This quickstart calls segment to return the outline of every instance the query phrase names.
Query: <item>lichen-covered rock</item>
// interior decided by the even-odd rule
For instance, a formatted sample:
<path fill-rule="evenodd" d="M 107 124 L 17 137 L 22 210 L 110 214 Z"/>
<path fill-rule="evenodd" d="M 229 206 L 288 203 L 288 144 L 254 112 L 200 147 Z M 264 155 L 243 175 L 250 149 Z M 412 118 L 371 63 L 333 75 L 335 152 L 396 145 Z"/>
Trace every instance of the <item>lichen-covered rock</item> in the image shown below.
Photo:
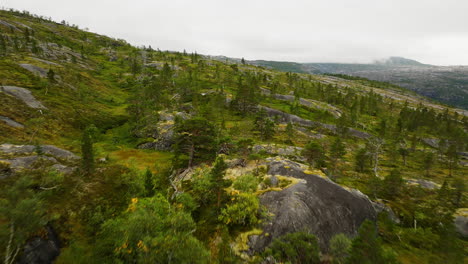
<path fill-rule="evenodd" d="M 24 125 L 21 124 L 9 118 L 4 116 L 0 116 L 0 120 L 4 122 L 11 127 L 16 128 L 24 128 Z"/>
<path fill-rule="evenodd" d="M 317 236 L 322 250 L 326 250 L 330 239 L 334 234 L 343 233 L 350 236 L 356 235 L 360 225 L 365 219 L 375 220 L 377 214 L 369 198 L 357 190 L 344 188 L 324 177 L 308 173 L 301 164 L 287 160 L 280 160 L 270 159 L 268 163 L 268 175 L 282 175 L 298 179 L 295 184 L 280 191 L 271 191 L 264 194 L 260 197 L 261 204 L 266 207 L 269 215 L 262 225 L 264 233 L 249 242 L 251 251 L 259 252 L 269 245 L 272 240 L 287 233 L 302 231 L 307 231 Z"/>
<path fill-rule="evenodd" d="M 22 145 L 4 144 L 0 144 L 0 152 L 5 154 L 14 155 L 29 155 L 35 153 L 37 147 L 33 145 Z M 52 145 L 40 145 L 41 151 L 46 155 L 50 155 L 60 159 L 67 160 L 78 160 L 79 156 L 76 155 L 71 152 L 57 147 Z"/>
<path fill-rule="evenodd" d="M 454 222 L 456 230 L 459 234 L 465 238 L 467 238 L 468 236 L 468 208 L 461 208 L 456 211 Z"/>
<path fill-rule="evenodd" d="M 426 189 L 439 189 L 440 187 L 440 185 L 431 181 L 426 180 L 422 179 L 408 179 L 407 182 L 410 185 L 416 185 Z"/>
<path fill-rule="evenodd" d="M 262 145 L 254 145 L 251 150 L 255 153 L 257 153 L 264 152 L 271 155 L 277 155 L 287 157 L 292 157 L 297 160 L 301 161 L 305 161 L 301 154 L 303 148 L 299 147 L 282 145 L 268 144 L 264 144 Z"/>
<path fill-rule="evenodd" d="M 2 86 L 1 88 L 0 86 L 0 91 L 15 97 L 20 100 L 24 102 L 27 105 L 32 108 L 39 109 L 47 109 L 41 102 L 36 99 L 28 89 L 14 86 Z"/>
<path fill-rule="evenodd" d="M 19 64 L 21 67 L 43 78 L 47 77 L 47 70 L 38 66 L 30 64 Z"/>

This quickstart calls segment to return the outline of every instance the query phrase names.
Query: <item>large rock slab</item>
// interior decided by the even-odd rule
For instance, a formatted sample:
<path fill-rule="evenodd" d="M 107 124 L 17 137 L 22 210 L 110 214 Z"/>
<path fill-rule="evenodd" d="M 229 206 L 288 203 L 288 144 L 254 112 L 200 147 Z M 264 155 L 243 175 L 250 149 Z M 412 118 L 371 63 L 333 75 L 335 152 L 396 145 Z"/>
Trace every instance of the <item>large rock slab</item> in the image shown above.
<path fill-rule="evenodd" d="M 24 102 L 27 105 L 32 108 L 39 109 L 47 109 L 41 102 L 36 99 L 28 89 L 20 87 L 12 86 L 2 86 L 1 88 L 0 86 L 0 91 L 15 97 L 20 100 Z"/>
<path fill-rule="evenodd" d="M 283 112 L 279 110 L 264 106 L 258 106 L 258 109 L 263 110 L 270 116 L 276 117 L 280 119 L 280 121 L 285 122 L 290 122 L 299 125 L 307 127 L 320 127 L 330 131 L 336 133 L 337 129 L 336 125 L 322 123 L 305 119 L 302 118 L 296 115 L 291 114 Z M 348 128 L 349 135 L 359 138 L 364 139 L 372 137 L 371 135 L 365 132 L 357 130 L 352 128 Z"/>
<path fill-rule="evenodd" d="M 273 239 L 288 233 L 302 231 L 310 232 L 318 237 L 320 246 L 325 251 L 328 247 L 328 243 L 332 236 L 339 233 L 343 233 L 350 236 L 355 236 L 361 224 L 365 219 L 375 220 L 377 215 L 372 203 L 367 196 L 356 190 L 345 188 L 321 176 L 309 174 L 304 165 L 287 160 L 281 160 L 269 159 L 268 166 L 268 174 L 288 176 L 298 180 L 296 184 L 280 191 L 271 191 L 264 194 L 260 197 L 261 204 L 266 207 L 270 217 L 264 220 L 262 227 L 263 235 L 250 237 L 249 245 L 252 251 L 259 252 L 269 245 Z"/>
<path fill-rule="evenodd" d="M 47 77 L 47 73 L 49 71 L 45 69 L 35 65 L 29 64 L 19 64 L 21 67 L 43 78 Z"/>
<path fill-rule="evenodd" d="M 456 211 L 454 222 L 456 230 L 459 234 L 465 238 L 468 238 L 468 208 L 461 208 Z"/>
<path fill-rule="evenodd" d="M 0 116 L 0 120 L 7 124 L 8 125 L 14 128 L 24 128 L 24 125 L 21 124 L 9 118 L 4 116 Z"/>
<path fill-rule="evenodd" d="M 32 145 L 22 145 L 4 144 L 0 144 L 0 152 L 11 155 L 29 155 L 36 152 L 36 146 Z M 57 147 L 52 145 L 40 145 L 42 152 L 46 155 L 50 155 L 60 159 L 67 160 L 76 160 L 80 157 L 71 152 Z"/>

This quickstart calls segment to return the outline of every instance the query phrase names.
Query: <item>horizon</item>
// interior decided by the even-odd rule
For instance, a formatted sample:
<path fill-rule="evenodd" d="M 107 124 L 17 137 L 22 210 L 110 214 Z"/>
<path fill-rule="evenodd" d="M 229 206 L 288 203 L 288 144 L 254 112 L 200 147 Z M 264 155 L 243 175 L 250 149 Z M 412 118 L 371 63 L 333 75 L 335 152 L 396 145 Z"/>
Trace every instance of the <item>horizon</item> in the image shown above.
<path fill-rule="evenodd" d="M 77 3 L 65 3 L 55 0 L 36 1 L 26 0 L 4 0 L 3 7 L 7 9 L 11 8 L 51 18 L 55 21 L 66 21 L 94 33 L 122 39 L 135 46 L 150 46 L 166 50 L 196 52 L 206 55 L 245 59 L 304 63 L 327 63 L 368 64 L 392 57 L 407 58 L 425 64 L 443 66 L 468 66 L 468 31 L 462 27 L 468 22 L 462 11 L 468 9 L 468 3 L 461 3 L 451 0 L 444 4 L 444 10 L 440 10 L 438 1 L 418 1 L 407 3 L 401 0 L 396 1 L 386 1 L 380 6 L 369 0 L 355 1 L 351 3 L 342 0 L 320 1 L 313 4 L 298 0 L 286 5 L 279 1 L 258 0 L 249 4 L 244 1 L 220 4 L 213 0 L 205 0 L 194 3 L 187 1 L 164 2 L 143 0 L 136 4 L 126 0 L 92 2 L 88 0 L 84 0 Z M 399 11 L 398 21 L 393 15 Z M 425 6 L 424 11 L 420 10 L 421 3 Z"/>

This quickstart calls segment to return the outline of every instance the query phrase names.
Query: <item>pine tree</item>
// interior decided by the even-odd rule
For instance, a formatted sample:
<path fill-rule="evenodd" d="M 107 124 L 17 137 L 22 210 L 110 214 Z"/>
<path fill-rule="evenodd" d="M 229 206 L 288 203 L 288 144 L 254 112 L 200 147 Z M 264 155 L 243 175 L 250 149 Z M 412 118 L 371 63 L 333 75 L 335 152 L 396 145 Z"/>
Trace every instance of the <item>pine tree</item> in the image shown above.
<path fill-rule="evenodd" d="M 350 253 L 350 256 L 347 263 L 352 264 L 389 264 L 398 263 L 394 255 L 388 254 L 383 250 L 381 241 L 378 236 L 376 227 L 374 223 L 368 220 L 365 220 L 359 229 L 359 235 L 353 240 Z"/>
<path fill-rule="evenodd" d="M 154 188 L 153 175 L 151 171 L 150 171 L 148 167 L 145 172 L 145 180 L 144 184 L 146 197 L 152 197 L 154 194 Z"/>
<path fill-rule="evenodd" d="M 367 166 L 369 163 L 370 156 L 369 155 L 366 149 L 367 148 L 362 148 L 358 150 L 355 157 L 355 167 L 357 172 L 362 172 L 366 171 L 367 167 Z"/>
<path fill-rule="evenodd" d="M 93 142 L 94 140 L 93 135 L 96 128 L 93 126 L 89 126 L 84 130 L 82 138 L 82 143 L 81 147 L 82 153 L 82 168 L 84 172 L 84 173 L 88 175 L 93 173 L 94 171 L 95 164 L 94 157 Z"/>
<path fill-rule="evenodd" d="M 225 180 L 224 178 L 227 167 L 227 165 L 224 160 L 223 156 L 218 156 L 215 161 L 213 167 L 210 172 L 212 185 L 212 189 L 216 195 L 216 204 L 219 209 L 221 205 L 222 195 L 226 187 L 230 186 L 231 182 L 229 180 Z"/>
<path fill-rule="evenodd" d="M 302 152 L 302 154 L 306 160 L 310 163 L 312 167 L 316 167 L 323 166 L 324 164 L 325 156 L 325 152 L 323 147 L 319 143 L 312 141 L 305 146 L 305 147 Z"/>
<path fill-rule="evenodd" d="M 335 162 L 339 159 L 344 158 L 342 157 L 346 154 L 346 150 L 345 146 L 342 141 L 338 136 L 333 143 L 330 150 L 330 154 L 332 158 Z"/>

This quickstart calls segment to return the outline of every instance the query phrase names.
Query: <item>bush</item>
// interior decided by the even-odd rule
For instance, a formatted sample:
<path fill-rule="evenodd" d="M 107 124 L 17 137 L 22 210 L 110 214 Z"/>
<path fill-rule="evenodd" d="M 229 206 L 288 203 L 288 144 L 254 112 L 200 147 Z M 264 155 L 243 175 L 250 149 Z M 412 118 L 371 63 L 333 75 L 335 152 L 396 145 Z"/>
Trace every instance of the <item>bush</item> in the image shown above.
<path fill-rule="evenodd" d="M 263 254 L 265 258 L 266 257 L 271 256 L 278 262 L 301 263 L 306 263 L 311 264 L 316 263 L 320 263 L 319 254 L 319 248 L 317 239 L 314 235 L 304 232 L 297 232 L 295 233 L 290 233 L 275 239 Z"/>
<path fill-rule="evenodd" d="M 239 177 L 234 181 L 233 186 L 235 189 L 244 192 L 252 192 L 256 191 L 259 182 L 258 178 L 250 174 L 246 174 Z"/>

